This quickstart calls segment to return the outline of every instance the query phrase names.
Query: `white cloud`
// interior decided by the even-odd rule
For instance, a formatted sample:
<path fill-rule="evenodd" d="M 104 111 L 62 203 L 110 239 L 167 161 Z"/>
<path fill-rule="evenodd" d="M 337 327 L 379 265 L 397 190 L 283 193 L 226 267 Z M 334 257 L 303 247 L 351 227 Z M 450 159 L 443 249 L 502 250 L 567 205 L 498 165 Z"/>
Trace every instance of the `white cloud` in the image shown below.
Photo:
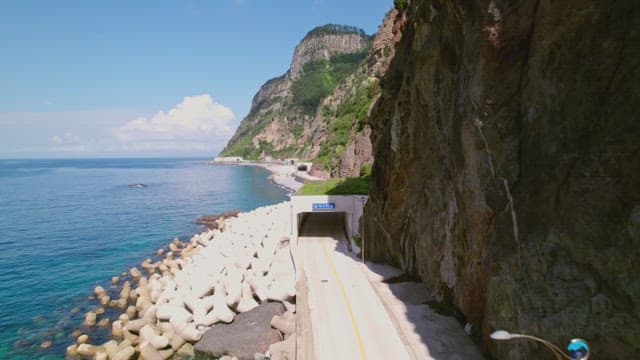
<path fill-rule="evenodd" d="M 186 97 L 172 108 L 157 113 L 153 116 L 140 116 L 154 113 L 141 109 L 100 109 L 54 112 L 0 112 L 0 156 L 65 156 L 71 154 L 81 156 L 101 155 L 116 156 L 138 156 L 175 154 L 194 155 L 212 155 L 223 148 L 235 129 L 234 115 L 228 107 L 213 101 L 209 94 Z"/>
<path fill-rule="evenodd" d="M 62 136 L 57 135 L 53 136 L 51 140 L 52 140 L 53 144 L 58 145 L 68 145 L 77 144 L 81 142 L 81 141 L 80 137 L 70 132 L 65 132 Z"/>
<path fill-rule="evenodd" d="M 232 134 L 232 122 L 235 116 L 229 108 L 221 104 L 214 102 L 211 96 L 207 94 L 185 97 L 183 101 L 167 112 L 161 111 L 149 119 L 141 116 L 123 125 L 112 130 L 112 135 L 116 138 L 123 148 L 129 151 L 173 150 L 196 151 L 208 150 Z"/>
<path fill-rule="evenodd" d="M 85 154 L 108 155 L 120 150 L 115 146 L 120 144 L 108 134 L 109 129 L 120 125 L 141 114 L 141 109 L 112 109 L 74 110 L 66 111 L 14 112 L 0 112 L 0 157 L 37 157 L 66 156 L 70 154 L 84 156 Z M 117 152 L 116 155 L 126 155 Z"/>

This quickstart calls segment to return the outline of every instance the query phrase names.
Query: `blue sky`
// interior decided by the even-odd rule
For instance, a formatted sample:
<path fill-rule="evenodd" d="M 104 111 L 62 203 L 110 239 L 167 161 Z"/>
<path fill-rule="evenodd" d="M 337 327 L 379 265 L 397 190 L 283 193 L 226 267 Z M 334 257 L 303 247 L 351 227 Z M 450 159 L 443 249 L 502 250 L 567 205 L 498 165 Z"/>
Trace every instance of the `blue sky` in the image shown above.
<path fill-rule="evenodd" d="M 213 156 L 223 147 L 241 120 L 248 113 L 252 96 L 266 80 L 284 73 L 288 68 L 295 46 L 309 30 L 316 26 L 331 23 L 356 25 L 372 35 L 381 23 L 384 15 L 392 6 L 392 0 L 270 0 L 177 0 L 173 1 L 0 0 L 0 153 L 0 157 L 180 156 Z"/>

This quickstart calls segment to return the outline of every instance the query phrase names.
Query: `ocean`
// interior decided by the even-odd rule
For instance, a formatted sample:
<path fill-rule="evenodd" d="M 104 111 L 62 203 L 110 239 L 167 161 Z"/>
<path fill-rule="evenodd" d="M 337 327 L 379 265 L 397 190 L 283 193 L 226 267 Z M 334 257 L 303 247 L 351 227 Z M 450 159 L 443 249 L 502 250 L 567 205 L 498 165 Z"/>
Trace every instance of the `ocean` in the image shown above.
<path fill-rule="evenodd" d="M 111 276 L 120 275 L 147 258 L 153 256 L 158 248 L 165 247 L 175 236 L 185 241 L 202 228 L 194 222 L 198 216 L 237 209 L 245 211 L 261 206 L 277 203 L 288 199 L 288 193 L 271 182 L 265 169 L 254 167 L 204 164 L 204 159 L 69 159 L 65 160 L 0 160 L 0 359 L 64 358 L 65 348 L 76 340 L 69 335 L 82 324 L 84 313 L 97 305 L 88 299 L 97 284 L 109 288 Z M 94 343 L 106 338 L 109 328 L 89 334 Z M 51 340 L 51 347 L 42 350 L 41 344 Z M 147 187 L 129 187 L 141 182 Z"/>

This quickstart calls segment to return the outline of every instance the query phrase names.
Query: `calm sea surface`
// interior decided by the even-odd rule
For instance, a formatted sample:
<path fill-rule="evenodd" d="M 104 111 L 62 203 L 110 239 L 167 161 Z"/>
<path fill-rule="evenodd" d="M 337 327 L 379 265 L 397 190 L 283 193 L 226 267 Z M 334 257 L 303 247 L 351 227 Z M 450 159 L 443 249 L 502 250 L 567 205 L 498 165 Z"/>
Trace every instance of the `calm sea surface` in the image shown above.
<path fill-rule="evenodd" d="M 108 287 L 112 276 L 118 275 L 155 253 L 156 249 L 165 246 L 176 236 L 186 240 L 201 228 L 193 222 L 201 214 L 212 214 L 234 209 L 246 210 L 287 200 L 287 193 L 267 180 L 268 172 L 260 168 L 239 166 L 207 165 L 197 159 L 94 159 L 90 160 L 0 160 L 0 359 L 64 358 L 64 349 L 75 340 L 68 335 L 82 323 L 83 313 L 97 305 L 87 300 L 96 284 Z M 50 349 L 42 350 L 39 346 L 48 339 L 54 343 Z M 146 183 L 146 188 L 131 188 L 128 184 Z"/>

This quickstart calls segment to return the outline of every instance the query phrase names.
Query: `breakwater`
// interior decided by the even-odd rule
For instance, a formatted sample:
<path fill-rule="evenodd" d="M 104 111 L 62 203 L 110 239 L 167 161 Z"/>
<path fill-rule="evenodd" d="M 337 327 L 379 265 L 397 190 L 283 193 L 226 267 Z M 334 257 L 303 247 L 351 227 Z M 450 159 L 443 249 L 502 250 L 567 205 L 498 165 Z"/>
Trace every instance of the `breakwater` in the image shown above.
<path fill-rule="evenodd" d="M 231 323 L 236 315 L 257 308 L 260 303 L 280 301 L 288 312 L 272 319 L 271 325 L 280 330 L 283 337 L 291 334 L 295 305 L 295 270 L 289 247 L 289 202 L 258 208 L 231 218 L 219 218 L 217 230 L 206 231 L 194 236 L 187 242 L 173 241 L 165 248 L 158 249 L 156 255 L 162 257 L 154 261 L 148 259 L 129 271 L 127 280 L 120 284 L 120 278 L 113 278 L 109 290 L 99 285 L 94 290 L 96 307 L 86 313 L 75 342 L 67 347 L 67 356 L 119 359 L 127 359 L 138 355 L 144 358 L 168 358 L 178 351 L 189 352 L 191 345 L 197 343 L 211 326 L 218 323 Z M 94 327 L 110 328 L 112 339 L 103 343 L 92 342 L 89 335 Z M 118 309 L 107 313 L 104 308 Z"/>

